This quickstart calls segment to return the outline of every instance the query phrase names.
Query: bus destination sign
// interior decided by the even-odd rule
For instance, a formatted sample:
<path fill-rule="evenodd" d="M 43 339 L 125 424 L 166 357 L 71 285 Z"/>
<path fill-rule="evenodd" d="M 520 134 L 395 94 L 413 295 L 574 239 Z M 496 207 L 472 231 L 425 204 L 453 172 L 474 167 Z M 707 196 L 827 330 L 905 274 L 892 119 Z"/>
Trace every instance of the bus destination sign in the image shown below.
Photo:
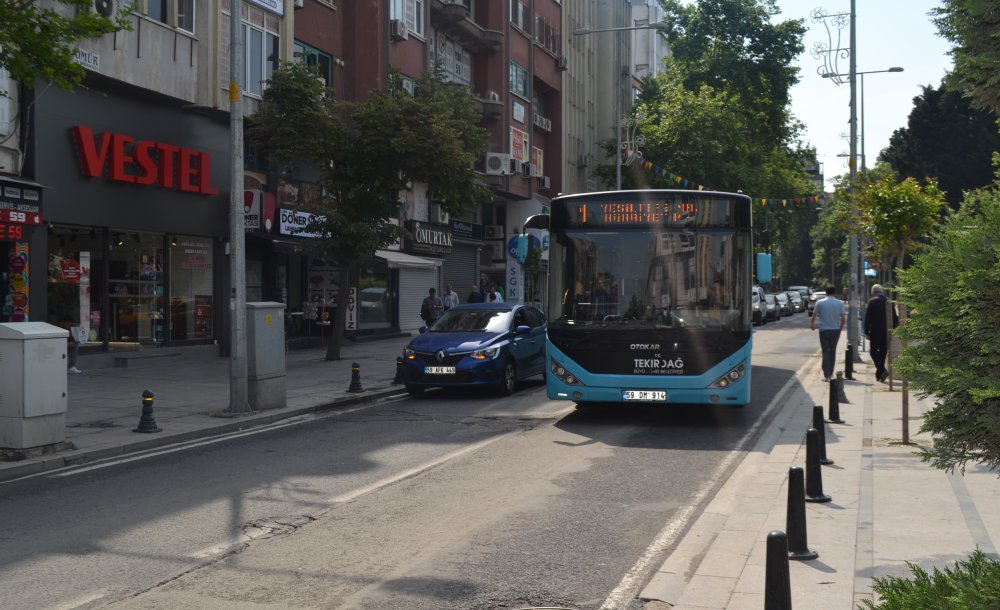
<path fill-rule="evenodd" d="M 729 227 L 743 224 L 743 216 L 739 211 L 743 203 L 749 213 L 749 203 L 733 197 L 715 195 L 709 196 L 685 195 L 630 199 L 576 198 L 553 210 L 553 224 L 570 228 L 614 228 L 662 226 L 677 227 Z"/>

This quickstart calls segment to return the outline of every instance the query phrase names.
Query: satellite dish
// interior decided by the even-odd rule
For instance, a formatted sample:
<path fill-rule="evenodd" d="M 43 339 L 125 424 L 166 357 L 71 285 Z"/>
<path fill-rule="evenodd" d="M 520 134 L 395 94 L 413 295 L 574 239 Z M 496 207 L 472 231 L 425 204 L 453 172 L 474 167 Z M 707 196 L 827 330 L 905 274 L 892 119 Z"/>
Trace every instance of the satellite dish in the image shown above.
<path fill-rule="evenodd" d="M 101 15 L 108 18 L 112 17 L 114 10 L 114 4 L 113 0 L 94 0 L 94 7 L 96 12 Z"/>

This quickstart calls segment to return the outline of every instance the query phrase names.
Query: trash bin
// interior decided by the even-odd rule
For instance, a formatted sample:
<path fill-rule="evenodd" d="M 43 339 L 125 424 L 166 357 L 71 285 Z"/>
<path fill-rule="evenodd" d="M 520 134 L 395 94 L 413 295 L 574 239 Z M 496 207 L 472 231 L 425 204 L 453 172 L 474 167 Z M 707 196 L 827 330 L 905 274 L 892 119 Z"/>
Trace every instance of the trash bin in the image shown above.
<path fill-rule="evenodd" d="M 253 409 L 260 410 L 282 408 L 287 406 L 285 358 L 285 304 L 278 302 L 247 302 L 247 345 L 248 401 Z"/>
<path fill-rule="evenodd" d="M 42 322 L 18 322 L 14 323 L 0 323 L 0 449 L 28 449 L 65 442 L 68 381 L 67 364 L 67 330 Z"/>

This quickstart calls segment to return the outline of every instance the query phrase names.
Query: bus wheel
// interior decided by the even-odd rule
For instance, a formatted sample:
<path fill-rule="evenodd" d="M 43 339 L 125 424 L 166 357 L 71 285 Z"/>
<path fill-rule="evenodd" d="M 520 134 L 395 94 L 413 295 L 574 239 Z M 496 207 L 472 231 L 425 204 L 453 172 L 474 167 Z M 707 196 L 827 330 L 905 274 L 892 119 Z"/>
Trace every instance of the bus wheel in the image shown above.
<path fill-rule="evenodd" d="M 497 393 L 501 396 L 508 396 L 512 394 L 515 388 L 516 382 L 516 370 L 514 362 L 511 360 L 507 360 L 504 365 L 501 377 L 496 386 Z"/>

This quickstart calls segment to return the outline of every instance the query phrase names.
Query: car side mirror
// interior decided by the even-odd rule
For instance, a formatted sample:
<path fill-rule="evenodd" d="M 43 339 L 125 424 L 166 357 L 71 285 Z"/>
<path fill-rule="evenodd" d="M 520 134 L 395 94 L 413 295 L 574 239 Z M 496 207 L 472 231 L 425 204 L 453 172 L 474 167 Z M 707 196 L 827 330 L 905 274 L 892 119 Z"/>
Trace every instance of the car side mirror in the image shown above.
<path fill-rule="evenodd" d="M 422 334 L 428 331 L 428 327 L 425 325 L 426 326 L 421 326 L 419 329 L 419 333 Z"/>
<path fill-rule="evenodd" d="M 519 325 L 514 329 L 514 334 L 526 334 L 530 333 L 531 327 L 526 325 Z"/>

